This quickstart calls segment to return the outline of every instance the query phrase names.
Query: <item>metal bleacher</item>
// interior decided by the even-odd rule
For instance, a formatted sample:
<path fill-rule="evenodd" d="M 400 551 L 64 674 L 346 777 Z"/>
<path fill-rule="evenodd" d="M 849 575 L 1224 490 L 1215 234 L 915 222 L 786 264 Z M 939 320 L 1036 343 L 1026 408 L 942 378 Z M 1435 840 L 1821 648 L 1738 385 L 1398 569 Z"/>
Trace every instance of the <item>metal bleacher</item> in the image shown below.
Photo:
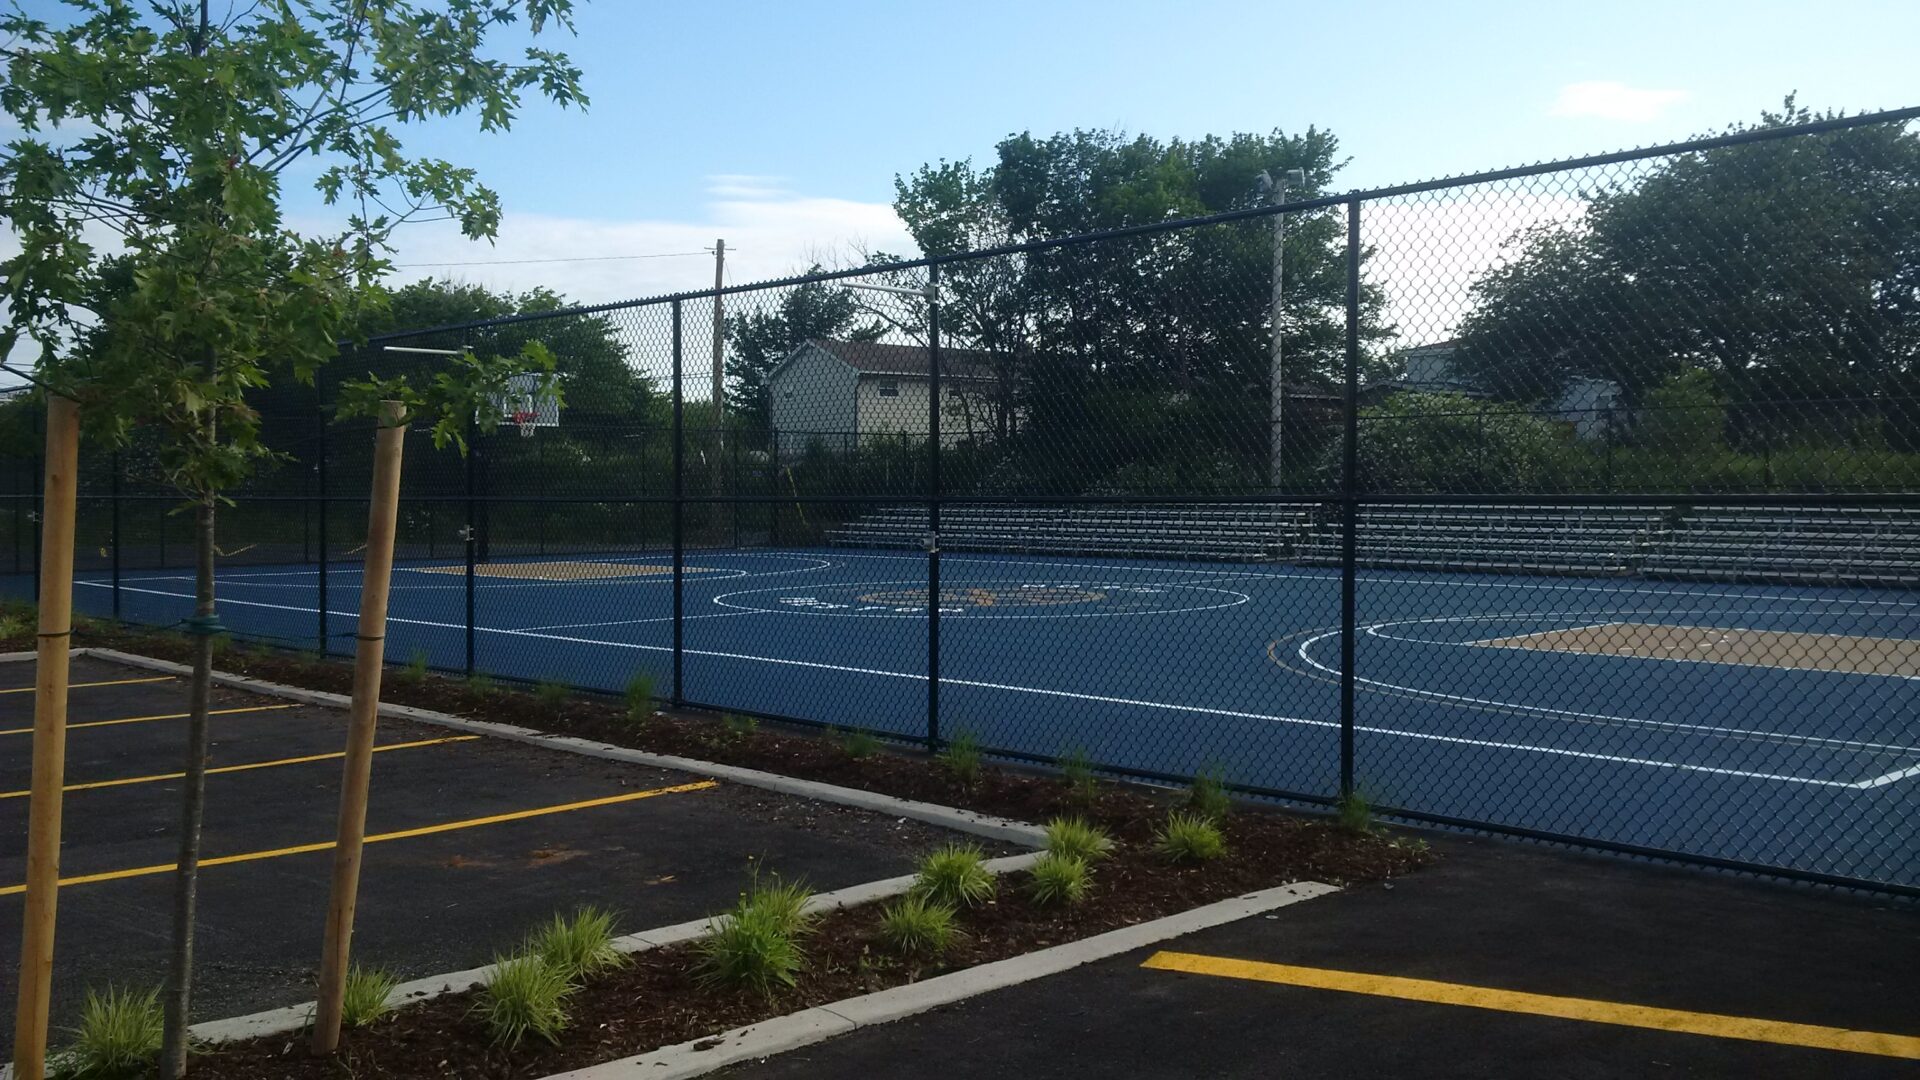
<path fill-rule="evenodd" d="M 1084 555 L 1186 558 L 1244 561 L 1285 560 L 1313 517 L 1313 508 L 1256 504 L 1220 504 L 1201 506 L 949 506 L 942 509 L 941 545 L 944 549 Z M 920 548 L 929 526 L 926 511 L 918 507 L 887 507 L 827 532 L 830 541 L 839 545 L 882 548 Z"/>
<path fill-rule="evenodd" d="M 1364 505 L 1359 511 L 1355 553 L 1360 566 L 1450 571 L 1638 576 L 1644 578 L 1920 587 L 1920 509 L 1850 507 L 1511 505 Z M 1337 507 L 1246 503 L 1203 505 L 1057 505 L 949 506 L 942 511 L 941 547 L 956 550 L 1340 565 L 1343 535 Z M 828 531 L 829 542 L 844 546 L 917 550 L 927 534 L 927 513 L 920 507 L 887 507 Z"/>

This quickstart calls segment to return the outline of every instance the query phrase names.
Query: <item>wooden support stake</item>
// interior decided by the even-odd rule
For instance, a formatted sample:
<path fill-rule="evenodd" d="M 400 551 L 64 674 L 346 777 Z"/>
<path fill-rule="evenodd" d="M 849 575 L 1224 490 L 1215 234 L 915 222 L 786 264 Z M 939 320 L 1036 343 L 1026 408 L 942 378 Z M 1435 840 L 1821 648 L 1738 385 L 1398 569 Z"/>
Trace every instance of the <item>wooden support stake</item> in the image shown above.
<path fill-rule="evenodd" d="M 384 636 L 398 512 L 398 498 L 405 430 L 405 407 L 398 401 L 383 402 L 377 439 L 357 637 L 354 678 L 331 891 L 311 1049 L 315 1055 L 330 1055 L 338 1047 L 363 845 L 371 766 L 384 657 Z"/>
<path fill-rule="evenodd" d="M 46 1056 L 61 834 L 73 587 L 74 540 L 78 470 L 78 409 L 74 400 L 48 396 L 35 707 L 24 922 L 14 1045 L 14 1076 L 19 1080 L 42 1080 Z"/>

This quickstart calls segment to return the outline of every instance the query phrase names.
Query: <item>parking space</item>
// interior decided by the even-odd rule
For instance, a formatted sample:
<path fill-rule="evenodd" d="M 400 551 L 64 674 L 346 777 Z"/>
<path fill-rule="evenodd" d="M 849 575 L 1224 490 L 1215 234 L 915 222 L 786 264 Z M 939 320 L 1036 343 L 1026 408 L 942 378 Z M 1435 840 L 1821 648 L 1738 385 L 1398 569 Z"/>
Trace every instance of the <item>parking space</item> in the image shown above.
<path fill-rule="evenodd" d="M 355 955 L 409 978 L 475 966 L 512 947 L 531 924 L 558 910 L 592 902 L 615 910 L 630 931 L 699 917 L 732 903 L 751 864 L 828 889 L 900 874 L 944 833 L 910 823 L 655 769 L 630 766 L 419 725 L 383 721 L 376 753 Z M 216 692 L 201 892 L 196 1019 L 226 1016 L 308 1000 L 321 943 L 344 737 L 344 713 L 225 690 Z M 74 664 L 56 974 L 55 1024 L 70 1023 L 87 986 L 157 984 L 165 968 L 187 704 L 185 682 L 85 658 Z M 33 693 L 32 664 L 0 664 L 0 926 L 20 924 Z M 0 933 L 0 987 L 9 994 L 17 969 L 17 936 Z"/>
<path fill-rule="evenodd" d="M 906 1074 L 938 1052 L 944 1077 L 1189 1076 L 1227 1078 L 1389 1076 L 1456 1077 L 1525 1076 L 1581 1077 L 1704 1076 L 1911 1077 L 1920 1058 L 1920 913 L 1908 906 L 1491 840 L 1441 838 L 1442 861 L 1404 880 L 1336 894 L 799 1051 L 727 1073 L 736 1080 Z"/>

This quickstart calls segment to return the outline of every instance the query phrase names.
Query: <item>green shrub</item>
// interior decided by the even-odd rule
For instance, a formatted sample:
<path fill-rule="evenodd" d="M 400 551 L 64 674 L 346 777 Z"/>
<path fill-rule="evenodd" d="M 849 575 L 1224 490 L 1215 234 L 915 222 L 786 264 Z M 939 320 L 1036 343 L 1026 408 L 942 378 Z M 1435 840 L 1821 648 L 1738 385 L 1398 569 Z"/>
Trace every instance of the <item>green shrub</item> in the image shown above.
<path fill-rule="evenodd" d="M 763 900 L 758 892 L 742 897 L 732 912 L 710 923 L 708 935 L 698 944 L 697 976 L 703 984 L 750 988 L 771 998 L 781 987 L 793 987 L 805 962 L 790 915 L 777 904 Z"/>
<path fill-rule="evenodd" d="M 584 906 L 568 917 L 557 914 L 536 932 L 530 944 L 529 950 L 566 975 L 571 981 L 578 982 L 583 978 L 617 966 L 623 962 L 624 957 L 613 945 L 614 920 L 611 912 L 592 906 Z"/>
<path fill-rule="evenodd" d="M 1200 862 L 1212 860 L 1224 854 L 1226 849 L 1224 838 L 1215 821 L 1201 814 L 1176 811 L 1170 814 L 1166 825 L 1157 835 L 1156 849 L 1173 862 Z"/>
<path fill-rule="evenodd" d="M 1068 785 L 1070 798 L 1082 804 L 1091 804 L 1097 796 L 1096 775 L 1091 758 L 1083 747 L 1075 747 L 1070 749 L 1058 759 L 1058 766 Z"/>
<path fill-rule="evenodd" d="M 842 750 L 848 757 L 857 760 L 867 758 L 878 752 L 880 745 L 879 739 L 868 731 L 854 729 L 839 733 L 839 743 Z"/>
<path fill-rule="evenodd" d="M 79 1025 L 73 1031 L 73 1041 L 55 1062 L 55 1074 L 73 1080 L 117 1080 L 145 1075 L 151 1069 L 162 1045 L 163 1017 L 157 988 L 142 992 L 109 986 L 103 994 L 88 990 Z"/>
<path fill-rule="evenodd" d="M 553 708 L 564 704 L 572 695 L 572 691 L 566 684 L 552 680 L 540 680 L 534 691 L 535 700 L 544 707 Z"/>
<path fill-rule="evenodd" d="M 1223 821 L 1231 811 L 1231 800 L 1226 791 L 1223 774 L 1216 767 L 1202 770 L 1194 776 L 1188 791 L 1187 805 L 1190 810 L 1212 821 Z"/>
<path fill-rule="evenodd" d="M 342 1018 L 348 1027 L 364 1027 L 390 1012 L 389 997 L 399 984 L 398 978 L 385 970 L 376 968 L 365 968 L 356 963 L 349 970 L 344 986 Z"/>
<path fill-rule="evenodd" d="M 979 779 L 983 756 L 978 738 L 973 732 L 963 729 L 956 732 L 937 759 L 953 778 L 970 787 Z"/>
<path fill-rule="evenodd" d="M 494 1041 L 512 1048 L 518 1046 L 530 1033 L 555 1043 L 569 1022 L 568 1007 L 576 988 L 566 973 L 536 954 L 524 953 L 508 958 L 496 959 L 496 969 L 492 980 L 479 994 L 474 1009 L 480 1014 Z"/>
<path fill-rule="evenodd" d="M 985 855 L 977 845 L 949 844 L 921 858 L 912 889 L 915 893 L 956 908 L 979 906 L 994 896 L 997 886 L 995 875 L 985 867 Z"/>
<path fill-rule="evenodd" d="M 7 611 L 0 613 L 0 639 L 6 639 L 16 637 L 24 637 L 31 626 L 28 615 Z"/>
<path fill-rule="evenodd" d="M 1081 858 L 1049 851 L 1039 857 L 1032 866 L 1028 886 L 1029 893 L 1036 903 L 1047 906 L 1063 903 L 1078 904 L 1086 898 L 1091 879 L 1091 871 L 1087 861 Z"/>
<path fill-rule="evenodd" d="M 655 680 L 649 672 L 636 670 L 630 677 L 625 687 L 624 694 L 629 719 L 643 723 L 654 711 Z"/>
<path fill-rule="evenodd" d="M 1373 816 L 1370 802 L 1359 790 L 1353 789 L 1338 798 L 1335 804 L 1337 823 L 1342 830 L 1358 834 L 1370 833 L 1373 829 Z"/>
<path fill-rule="evenodd" d="M 1059 817 L 1050 822 L 1045 829 L 1047 853 L 1079 859 L 1091 863 L 1107 857 L 1114 846 L 1111 837 L 1103 830 L 1080 817 Z"/>
<path fill-rule="evenodd" d="M 911 893 L 889 906 L 882 915 L 880 933 L 883 940 L 903 954 L 933 957 L 941 956 L 961 933 L 955 925 L 956 908 L 921 894 Z"/>

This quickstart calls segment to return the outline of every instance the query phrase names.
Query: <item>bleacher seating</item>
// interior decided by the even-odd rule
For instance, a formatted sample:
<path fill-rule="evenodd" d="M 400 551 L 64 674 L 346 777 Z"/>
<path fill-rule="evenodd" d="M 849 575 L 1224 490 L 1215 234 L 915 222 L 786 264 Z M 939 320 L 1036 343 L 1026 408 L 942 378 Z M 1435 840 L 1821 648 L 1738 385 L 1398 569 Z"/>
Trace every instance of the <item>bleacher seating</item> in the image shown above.
<path fill-rule="evenodd" d="M 1375 568 L 1634 576 L 1663 579 L 1920 586 L 1920 510 L 1849 507 L 1512 505 L 1364 505 L 1358 514 L 1357 564 Z M 1337 507 L 1247 503 L 1210 505 L 950 505 L 943 510 L 942 546 L 954 550 L 1340 565 L 1343 539 Z M 835 545 L 917 550 L 928 529 L 924 508 L 895 505 L 864 516 L 826 534 Z"/>
<path fill-rule="evenodd" d="M 941 541 L 943 549 L 1061 554 L 1270 561 L 1288 558 L 1311 515 L 1310 508 L 1253 504 L 1195 506 L 1140 505 L 1034 506 L 949 506 L 942 509 Z M 828 532 L 829 540 L 840 545 L 883 548 L 919 548 L 929 528 L 924 508 L 895 506 L 879 510 Z"/>

